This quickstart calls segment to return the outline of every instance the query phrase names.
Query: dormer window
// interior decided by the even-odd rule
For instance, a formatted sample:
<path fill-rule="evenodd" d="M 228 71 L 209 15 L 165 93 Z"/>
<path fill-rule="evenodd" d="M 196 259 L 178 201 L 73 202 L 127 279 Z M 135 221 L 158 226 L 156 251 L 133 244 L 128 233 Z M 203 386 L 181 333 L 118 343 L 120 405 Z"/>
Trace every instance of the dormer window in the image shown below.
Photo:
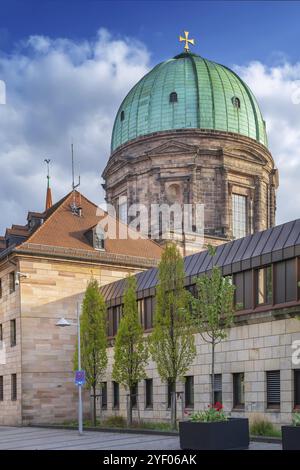
<path fill-rule="evenodd" d="M 236 109 L 240 109 L 241 105 L 240 99 L 236 96 L 233 96 L 231 100 L 233 105 Z"/>
<path fill-rule="evenodd" d="M 105 245 L 104 243 L 105 239 L 105 235 L 103 230 L 102 228 L 97 226 L 93 231 L 93 245 L 96 250 L 103 250 L 105 249 Z"/>
<path fill-rule="evenodd" d="M 122 121 L 124 121 L 125 117 L 125 113 L 123 109 L 121 112 L 120 119 Z"/>
<path fill-rule="evenodd" d="M 178 97 L 176 92 L 172 92 L 171 94 L 170 92 L 169 98 L 169 102 L 172 103 L 177 103 L 178 101 Z"/>

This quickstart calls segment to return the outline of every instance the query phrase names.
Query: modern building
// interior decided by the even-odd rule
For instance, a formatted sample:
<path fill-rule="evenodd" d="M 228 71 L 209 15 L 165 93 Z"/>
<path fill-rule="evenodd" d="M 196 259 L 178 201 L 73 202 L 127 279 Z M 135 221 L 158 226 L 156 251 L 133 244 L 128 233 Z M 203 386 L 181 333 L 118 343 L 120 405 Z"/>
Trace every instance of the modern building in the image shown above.
<path fill-rule="evenodd" d="M 49 207 L 49 193 L 47 199 L 46 209 L 44 213 L 29 212 L 26 226 L 14 226 L 6 231 L 5 237 L 1 238 L 0 255 L 0 425 L 29 424 L 33 422 L 61 422 L 76 418 L 77 392 L 74 382 L 73 364 L 74 346 L 76 342 L 76 327 L 63 329 L 56 327 L 56 322 L 62 317 L 76 321 L 76 310 L 89 281 L 93 277 L 102 285 L 156 265 L 161 255 L 161 248 L 149 239 L 103 239 L 98 223 L 107 215 L 91 202 L 78 192 L 72 192 L 54 205 Z M 85 404 L 89 413 L 89 393 L 87 390 Z M 117 221 L 117 234 L 124 226 Z"/>

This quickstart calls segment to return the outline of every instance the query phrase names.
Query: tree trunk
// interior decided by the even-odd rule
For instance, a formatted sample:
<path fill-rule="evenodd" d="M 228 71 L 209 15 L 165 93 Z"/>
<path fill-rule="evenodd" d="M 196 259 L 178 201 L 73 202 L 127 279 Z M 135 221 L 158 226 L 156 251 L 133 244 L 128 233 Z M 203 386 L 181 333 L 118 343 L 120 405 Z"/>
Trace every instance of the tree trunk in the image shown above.
<path fill-rule="evenodd" d="M 212 346 L 212 371 L 211 388 L 211 404 L 213 407 L 214 403 L 214 397 L 215 379 L 215 344 L 213 341 Z"/>
<path fill-rule="evenodd" d="M 132 403 L 133 387 L 129 387 L 129 393 L 127 409 L 127 426 L 130 427 L 132 426 Z"/>
<path fill-rule="evenodd" d="M 96 387 L 94 384 L 93 389 L 93 424 L 95 428 L 97 424 L 97 418 L 96 401 Z"/>

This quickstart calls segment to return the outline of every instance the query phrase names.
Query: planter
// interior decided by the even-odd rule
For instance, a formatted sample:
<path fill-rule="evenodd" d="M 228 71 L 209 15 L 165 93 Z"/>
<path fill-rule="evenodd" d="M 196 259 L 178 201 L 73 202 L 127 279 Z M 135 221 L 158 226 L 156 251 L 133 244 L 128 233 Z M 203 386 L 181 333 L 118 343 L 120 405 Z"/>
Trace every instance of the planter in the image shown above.
<path fill-rule="evenodd" d="M 249 445 L 249 424 L 247 418 L 229 418 L 229 421 L 217 422 L 198 422 L 184 421 L 179 423 L 180 444 L 181 450 L 217 450 L 240 449 L 247 449 Z"/>
<path fill-rule="evenodd" d="M 283 450 L 300 450 L 300 426 L 282 426 L 282 444 Z"/>

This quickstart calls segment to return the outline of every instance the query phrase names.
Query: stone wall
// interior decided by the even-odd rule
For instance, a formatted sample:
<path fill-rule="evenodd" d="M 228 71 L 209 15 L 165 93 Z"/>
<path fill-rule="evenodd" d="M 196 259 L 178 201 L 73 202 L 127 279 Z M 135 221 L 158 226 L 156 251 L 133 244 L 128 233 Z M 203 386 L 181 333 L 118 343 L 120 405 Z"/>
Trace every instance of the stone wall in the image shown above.
<path fill-rule="evenodd" d="M 278 177 L 271 154 L 264 146 L 249 138 L 229 133 L 189 129 L 158 133 L 138 138 L 122 146 L 111 156 L 104 172 L 105 186 L 107 201 L 117 206 L 120 197 L 127 196 L 128 205 L 136 203 L 145 204 L 149 211 L 151 204 L 157 204 L 178 202 L 180 204 L 204 204 L 204 228 L 206 237 L 214 236 L 217 244 L 232 239 L 232 193 L 247 196 L 247 232 L 250 233 L 267 228 L 275 224 L 276 197 L 275 192 L 278 185 Z M 170 186 L 176 194 L 174 199 L 170 193 Z"/>
<path fill-rule="evenodd" d="M 13 318 L 17 318 L 17 345 L 13 348 L 7 347 L 7 364 L 0 367 L 0 375 L 4 375 L 4 401 L 0 403 L 0 425 L 4 424 L 59 423 L 77 419 L 77 389 L 74 384 L 73 357 L 77 335 L 76 327 L 58 328 L 55 323 L 62 317 L 76 321 L 77 302 L 81 300 L 91 276 L 102 285 L 113 282 L 126 276 L 129 272 L 134 273 L 141 270 L 136 268 L 114 265 L 97 265 L 89 263 L 27 257 L 19 258 L 18 269 L 9 264 L 6 270 L 0 271 L 3 287 L 3 296 L 0 302 L 0 322 L 3 326 L 5 344 L 9 344 L 9 321 Z M 12 295 L 8 293 L 8 274 L 13 268 L 27 275 L 20 279 L 20 284 Z M 11 401 L 10 378 L 12 373 L 17 373 L 18 393 L 17 401 Z M 89 392 L 85 391 L 85 414 L 88 418 L 90 411 Z"/>
<path fill-rule="evenodd" d="M 261 414 L 275 423 L 290 423 L 294 397 L 293 388 L 293 369 L 300 366 L 292 365 L 292 342 L 300 339 L 300 321 L 295 318 L 291 318 L 276 320 L 267 316 L 258 323 L 246 324 L 234 327 L 230 330 L 228 338 L 216 347 L 216 358 L 215 374 L 222 374 L 222 401 L 227 412 L 232 412 L 233 416 Z M 205 409 L 210 402 L 211 355 L 209 345 L 204 343 L 200 336 L 196 334 L 197 356 L 186 375 L 194 375 L 194 410 Z M 147 376 L 153 379 L 153 410 L 145 409 L 145 383 L 139 383 L 139 413 L 135 409 L 133 418 L 138 419 L 138 413 L 141 419 L 164 421 L 170 418 L 170 412 L 167 408 L 167 386 L 159 378 L 154 364 L 150 361 L 147 371 Z M 280 410 L 268 409 L 266 401 L 266 371 L 280 370 L 281 376 L 281 403 Z M 233 380 L 232 373 L 244 372 L 245 376 L 245 408 L 243 412 L 233 410 Z M 126 392 L 121 386 L 120 391 L 120 410 L 112 410 L 112 394 L 111 371 L 113 351 L 110 347 L 110 363 L 107 376 L 108 388 L 108 409 L 102 412 L 102 416 L 121 415 L 126 416 Z M 178 418 L 182 418 L 184 405 L 179 399 L 178 406 Z M 177 387 L 178 391 L 184 392 L 184 382 L 178 382 Z"/>
<path fill-rule="evenodd" d="M 2 296 L 0 300 L 0 324 L 2 324 L 3 338 L 3 346 L 4 350 L 0 351 L 0 376 L 3 376 L 4 388 L 4 400 L 0 402 L 0 425 L 4 425 L 21 424 L 21 396 L 22 392 L 21 375 L 21 330 L 20 307 L 20 293 L 18 288 L 12 293 L 10 293 L 9 278 L 9 273 L 19 268 L 11 263 L 7 262 L 2 265 L 0 275 L 2 290 Z M 11 374 L 17 374 L 17 400 L 11 400 Z M 16 346 L 11 346 L 11 331 L 10 320 L 16 320 Z"/>

